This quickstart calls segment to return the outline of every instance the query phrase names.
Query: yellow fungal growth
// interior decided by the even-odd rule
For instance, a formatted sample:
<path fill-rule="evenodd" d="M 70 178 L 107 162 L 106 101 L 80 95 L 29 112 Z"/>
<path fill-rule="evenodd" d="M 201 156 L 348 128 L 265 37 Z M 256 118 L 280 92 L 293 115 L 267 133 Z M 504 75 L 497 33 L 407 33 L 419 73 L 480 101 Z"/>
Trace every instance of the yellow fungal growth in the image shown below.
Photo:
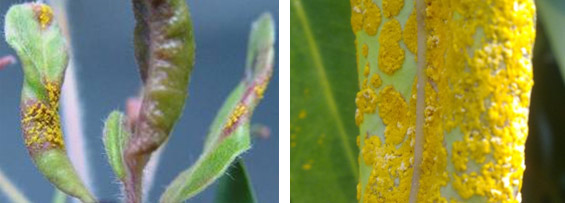
<path fill-rule="evenodd" d="M 355 101 L 357 108 L 355 117 L 356 123 L 360 123 L 358 125 L 362 122 L 364 117 L 363 113 L 374 113 L 376 109 L 376 107 L 377 97 L 375 91 L 369 88 L 364 85 L 365 87 L 357 93 L 357 97 L 356 97 Z"/>
<path fill-rule="evenodd" d="M 368 44 L 363 44 L 362 49 L 362 53 L 365 58 L 369 55 L 368 54 L 369 49 L 367 45 Z"/>
<path fill-rule="evenodd" d="M 370 84 L 371 82 L 372 87 L 376 89 L 380 87 L 382 83 L 382 81 L 379 75 L 377 74 L 373 74 L 370 79 Z"/>
<path fill-rule="evenodd" d="M 301 110 L 298 117 L 300 118 L 298 119 L 302 119 L 306 118 L 307 114 L 306 110 L 302 109 L 304 110 Z"/>
<path fill-rule="evenodd" d="M 302 169 L 306 171 L 311 170 L 313 162 L 314 161 L 310 160 L 308 162 L 303 164 L 302 167 Z"/>
<path fill-rule="evenodd" d="M 395 19 L 388 21 L 384 24 L 380 34 L 379 39 L 380 47 L 378 57 L 378 65 L 381 70 L 388 75 L 392 75 L 394 72 L 402 67 L 404 60 L 404 50 L 400 47 L 399 42 L 402 36 L 402 33 L 400 23 Z"/>
<path fill-rule="evenodd" d="M 30 150 L 34 150 L 54 148 L 64 148 L 64 142 L 62 136 L 62 131 L 60 125 L 60 118 L 58 112 L 58 104 L 60 92 L 59 84 L 49 83 L 45 86 L 47 91 L 48 101 L 45 103 L 39 101 L 25 106 L 22 110 L 22 124 L 24 133 L 25 143 Z"/>
<path fill-rule="evenodd" d="M 408 106 L 403 97 L 391 86 L 386 86 L 379 92 L 378 101 L 378 106 L 379 114 L 382 118 L 383 122 L 386 126 L 384 133 L 386 142 L 395 145 L 399 144 L 403 141 L 410 123 L 409 118 L 408 110 Z"/>
<path fill-rule="evenodd" d="M 53 17 L 53 12 L 51 8 L 47 5 L 43 4 L 34 4 L 34 11 L 36 15 L 40 25 L 42 29 L 44 29 L 49 25 L 51 24 Z"/>
<path fill-rule="evenodd" d="M 254 91 L 258 99 L 259 97 L 259 99 L 263 98 L 264 93 L 266 89 L 268 83 L 266 82 L 263 83 L 259 85 L 257 85 L 254 87 Z"/>
<path fill-rule="evenodd" d="M 365 66 L 363 73 L 364 76 L 367 77 L 369 76 L 370 72 L 370 66 L 368 62 Z"/>
<path fill-rule="evenodd" d="M 364 8 L 362 7 L 361 0 L 350 0 L 352 10 L 351 11 L 352 16 L 351 17 L 351 23 L 353 32 L 355 33 L 363 29 L 363 21 L 364 17 L 363 14 L 363 10 Z"/>
<path fill-rule="evenodd" d="M 414 10 L 409 17 L 407 22 L 406 23 L 403 33 L 403 40 L 407 47 L 413 54 L 417 54 L 417 27 L 416 14 Z"/>
<path fill-rule="evenodd" d="M 381 22 L 381 12 L 377 5 L 371 0 L 364 0 L 364 5 L 366 9 L 364 14 L 363 27 L 366 33 L 371 36 L 375 36 L 376 35 Z"/>
<path fill-rule="evenodd" d="M 242 105 L 241 103 L 237 105 L 235 109 L 230 116 L 226 124 L 225 125 L 224 129 L 229 129 L 233 127 L 239 120 L 241 117 L 247 113 L 247 108 L 243 103 Z"/>
<path fill-rule="evenodd" d="M 357 186 L 357 195 L 356 196 L 357 200 L 360 200 L 361 196 L 361 193 L 362 187 L 360 183 L 358 183 Z"/>
<path fill-rule="evenodd" d="M 382 73 L 398 78 L 394 73 L 401 68 L 406 54 L 415 54 L 419 51 L 425 51 L 426 61 L 424 71 L 426 78 L 424 89 L 424 109 L 420 109 L 424 118 L 422 133 L 424 139 L 421 160 L 417 202 L 463 202 L 476 198 L 490 202 L 519 202 L 524 168 L 524 151 L 528 128 L 528 117 L 531 88 L 533 84 L 531 58 L 535 32 L 535 6 L 533 0 L 467 1 L 453 0 L 424 0 L 426 6 L 424 17 L 426 38 L 420 41 L 425 42 L 425 50 L 418 50 L 417 27 L 418 23 L 411 1 L 406 8 L 403 1 L 391 0 L 382 0 L 382 14 L 387 18 L 377 30 L 378 35 L 363 36 L 357 39 L 362 45 L 369 44 L 378 37 L 378 59 L 367 58 L 370 63 L 377 63 Z M 383 80 L 375 73 L 361 71 L 361 89 L 356 96 L 357 109 L 355 120 L 361 131 L 374 135 L 362 140 L 361 163 L 370 167 L 370 173 L 360 175 L 367 178 L 358 188 L 362 202 L 408 202 L 413 168 L 416 104 L 416 83 L 414 82 L 409 97 L 405 94 L 406 88 L 384 76 Z M 361 15 L 366 13 L 367 4 L 356 1 Z M 363 117 L 376 112 L 377 118 L 368 123 Z M 413 12 L 409 15 L 397 16 L 403 8 Z M 404 42 L 409 52 L 405 52 L 400 45 L 400 39 Z M 358 46 L 358 51 L 363 54 L 365 46 Z M 401 78 L 407 81 L 415 81 L 417 78 Z M 358 64 L 359 71 L 364 68 L 366 64 Z M 399 22 L 406 22 L 402 30 Z"/>
<path fill-rule="evenodd" d="M 397 15 L 400 12 L 404 5 L 404 0 L 383 0 L 382 2 L 383 8 L 383 12 L 385 17 L 390 18 Z"/>

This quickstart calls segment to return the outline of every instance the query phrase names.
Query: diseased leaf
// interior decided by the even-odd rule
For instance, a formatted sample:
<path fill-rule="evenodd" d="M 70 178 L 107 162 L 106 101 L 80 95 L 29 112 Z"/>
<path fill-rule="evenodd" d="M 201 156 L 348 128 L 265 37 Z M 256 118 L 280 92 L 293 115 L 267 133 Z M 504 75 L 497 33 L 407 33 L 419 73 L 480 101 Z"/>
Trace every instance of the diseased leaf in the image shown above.
<path fill-rule="evenodd" d="M 349 25 L 350 13 L 349 1 L 301 0 L 291 0 L 291 85 L 291 138 L 291 180 L 291 202 L 354 202 L 355 198 L 358 169 L 357 160 L 358 151 L 354 144 L 358 132 L 353 119 L 355 110 L 354 98 L 357 90 L 357 78 L 356 74 L 354 36 Z"/>
<path fill-rule="evenodd" d="M 537 4 L 539 11 L 538 13 L 541 21 L 544 25 L 545 32 L 550 42 L 550 47 L 555 55 L 556 60 L 559 65 L 561 72 L 562 78 L 565 78 L 565 40 L 563 40 L 563 35 L 565 32 L 565 28 L 564 24 L 565 20 L 565 1 L 559 0 L 537 0 Z"/>
<path fill-rule="evenodd" d="M 270 14 L 263 14 L 253 25 L 251 33 L 252 40 L 257 38 L 262 39 L 259 43 L 250 44 L 249 49 L 254 50 L 249 52 L 253 55 L 252 60 L 247 61 L 253 64 L 246 67 L 246 76 L 238 86 L 232 92 L 218 113 L 213 123 L 206 141 L 203 152 L 195 164 L 188 169 L 179 174 L 167 188 L 165 192 L 161 197 L 161 202 L 180 202 L 190 198 L 202 191 L 209 185 L 223 174 L 236 157 L 250 148 L 250 136 L 249 123 L 254 109 L 261 99 L 270 79 L 272 73 L 274 52 L 273 46 L 274 40 L 274 25 L 273 20 Z M 267 30 L 267 32 L 257 32 Z"/>
<path fill-rule="evenodd" d="M 215 203 L 231 203 L 235 202 L 240 203 L 255 203 L 256 201 L 251 182 L 247 173 L 243 159 L 240 158 L 232 163 L 232 165 L 226 172 L 218 181 L 218 186 L 215 199 Z"/>
<path fill-rule="evenodd" d="M 68 63 L 67 46 L 56 21 L 53 20 L 53 13 L 50 7 L 41 3 L 27 3 L 12 6 L 6 15 L 5 27 L 6 41 L 14 48 L 22 62 L 24 80 L 20 105 L 21 123 L 25 144 L 38 170 L 53 184 L 60 190 L 85 202 L 95 202 L 95 199 L 85 186 L 67 156 L 63 139 L 59 114 L 59 99 L 65 71 Z"/>

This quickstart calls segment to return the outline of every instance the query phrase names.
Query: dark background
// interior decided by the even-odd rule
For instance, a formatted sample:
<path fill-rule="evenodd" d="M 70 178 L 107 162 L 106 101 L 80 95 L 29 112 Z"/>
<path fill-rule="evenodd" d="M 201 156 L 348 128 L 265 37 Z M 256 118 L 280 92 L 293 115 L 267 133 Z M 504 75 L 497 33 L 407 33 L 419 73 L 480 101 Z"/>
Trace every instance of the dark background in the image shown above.
<path fill-rule="evenodd" d="M 278 28 L 278 1 L 254 0 L 227 1 L 223 0 L 188 0 L 195 32 L 196 48 L 196 64 L 192 76 L 187 103 L 182 117 L 177 124 L 161 160 L 150 196 L 150 202 L 155 202 L 167 186 L 177 174 L 195 162 L 201 152 L 205 136 L 217 110 L 232 89 L 239 82 L 243 75 L 247 43 L 251 22 L 265 11 L 272 12 Z M 140 86 L 140 82 L 133 53 L 132 36 L 134 22 L 130 0 L 69 0 L 69 14 L 70 27 L 73 40 L 75 62 L 80 94 L 83 110 L 83 122 L 88 150 L 95 196 L 103 200 L 117 200 L 120 195 L 120 188 L 106 159 L 101 137 L 103 121 L 113 109 L 125 110 L 125 102 L 128 97 L 136 95 Z M 0 169 L 34 202 L 50 202 L 53 194 L 53 187 L 40 174 L 33 165 L 24 146 L 19 125 L 19 102 L 23 75 L 19 63 L 0 71 Z M 251 150 L 243 155 L 259 202 L 278 202 L 278 65 L 275 66 L 274 75 L 263 100 L 256 110 L 251 123 L 263 123 L 272 129 L 270 139 L 254 139 Z M 215 192 L 215 184 L 189 201 L 191 202 L 209 202 L 213 200 Z M 0 5 L 1 20 L 0 27 L 3 31 L 3 18 L 10 5 L 25 2 L 21 0 L 1 0 Z M 0 55 L 15 54 L 2 38 L 0 42 Z M 0 203 L 7 200 L 0 194 Z M 278 57 L 274 63 L 278 64 Z"/>

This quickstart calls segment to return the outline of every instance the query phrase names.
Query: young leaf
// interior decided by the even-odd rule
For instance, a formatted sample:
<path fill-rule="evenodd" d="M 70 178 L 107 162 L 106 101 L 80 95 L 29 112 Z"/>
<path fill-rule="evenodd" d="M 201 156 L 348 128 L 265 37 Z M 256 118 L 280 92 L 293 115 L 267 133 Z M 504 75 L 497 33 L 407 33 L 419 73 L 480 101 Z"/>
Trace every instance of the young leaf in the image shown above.
<path fill-rule="evenodd" d="M 5 30 L 6 40 L 16 51 L 22 63 L 24 75 L 24 81 L 21 100 L 22 129 L 26 147 L 39 171 L 60 190 L 85 202 L 95 202 L 94 198 L 84 185 L 70 162 L 65 150 L 58 110 L 61 86 L 68 61 L 67 51 L 64 39 L 57 24 L 53 19 L 53 13 L 49 6 L 39 3 L 29 3 L 12 6 L 6 15 Z"/>
<path fill-rule="evenodd" d="M 291 189 L 291 202 L 354 202 L 358 170 L 357 163 L 357 149 L 355 145 L 355 139 L 358 134 L 353 119 L 355 113 L 354 102 L 357 80 L 355 65 L 355 55 L 354 36 L 349 25 L 349 8 L 348 1 L 305 0 L 291 0 L 291 62 L 291 102 L 290 111 L 291 121 L 290 126 L 291 175 L 290 179 Z"/>
<path fill-rule="evenodd" d="M 247 173 L 243 159 L 238 158 L 226 172 L 218 181 L 218 186 L 216 195 L 215 200 L 216 203 L 228 203 L 232 202 L 245 203 L 255 203 L 256 201 L 251 183 Z"/>
<path fill-rule="evenodd" d="M 249 121 L 252 115 L 254 109 L 262 97 L 272 73 L 272 69 L 274 53 L 273 45 L 274 41 L 274 27 L 272 17 L 268 14 L 264 14 L 253 24 L 251 37 L 262 39 L 260 43 L 252 44 L 248 48 L 256 51 L 247 52 L 253 55 L 252 60 L 247 60 L 251 65 L 247 66 L 246 76 L 243 80 L 230 95 L 218 113 L 212 125 L 202 154 L 195 164 L 191 167 L 178 175 L 168 187 L 165 192 L 161 197 L 161 202 L 180 202 L 192 197 L 204 189 L 223 174 L 236 157 L 250 148 L 250 144 Z"/>
<path fill-rule="evenodd" d="M 129 138 L 130 134 L 126 127 L 126 118 L 123 113 L 117 111 L 113 111 L 106 120 L 104 128 L 104 136 L 103 140 L 108 158 L 114 172 L 118 179 L 124 181 L 126 174 L 126 170 L 125 165 L 123 159 L 123 149 Z"/>

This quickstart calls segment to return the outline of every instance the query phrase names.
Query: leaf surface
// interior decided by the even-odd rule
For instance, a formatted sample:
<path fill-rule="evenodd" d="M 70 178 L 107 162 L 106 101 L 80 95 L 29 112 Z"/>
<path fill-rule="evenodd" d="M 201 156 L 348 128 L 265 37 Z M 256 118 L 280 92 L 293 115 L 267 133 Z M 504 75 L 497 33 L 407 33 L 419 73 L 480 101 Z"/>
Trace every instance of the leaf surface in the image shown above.
<path fill-rule="evenodd" d="M 349 21 L 350 11 L 349 1 L 333 1 L 313 0 L 307 1 L 291 0 L 291 70 L 291 147 L 291 201 L 296 202 L 351 202 L 355 201 L 355 188 L 358 174 L 357 157 L 358 151 L 355 145 L 355 140 L 358 133 L 354 121 L 355 106 L 354 101 L 357 81 L 355 59 L 354 35 L 351 30 Z"/>

